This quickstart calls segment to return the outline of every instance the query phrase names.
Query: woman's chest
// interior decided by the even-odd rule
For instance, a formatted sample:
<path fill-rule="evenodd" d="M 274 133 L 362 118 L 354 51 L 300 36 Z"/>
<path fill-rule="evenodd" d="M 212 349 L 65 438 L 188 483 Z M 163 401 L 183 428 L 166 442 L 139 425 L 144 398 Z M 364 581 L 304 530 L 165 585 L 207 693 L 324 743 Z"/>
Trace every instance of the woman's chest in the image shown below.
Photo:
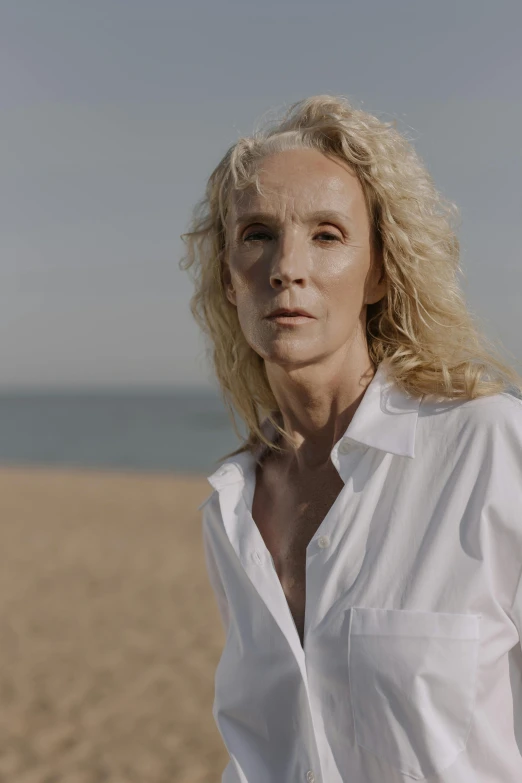
<path fill-rule="evenodd" d="M 306 548 L 337 499 L 344 485 L 343 481 L 334 466 L 330 465 L 319 471 L 302 476 L 299 480 L 279 476 L 276 470 L 265 471 L 257 476 L 252 506 L 252 516 L 261 535 L 277 567 L 283 570 L 287 567 L 302 570 L 305 564 Z"/>
<path fill-rule="evenodd" d="M 335 503 L 344 485 L 343 481 L 332 464 L 331 470 L 327 469 L 314 476 L 309 476 L 298 482 L 279 482 L 273 475 L 264 477 L 256 483 L 252 508 L 252 517 L 270 554 L 301 639 L 303 639 L 306 590 L 306 553 L 308 545 Z"/>

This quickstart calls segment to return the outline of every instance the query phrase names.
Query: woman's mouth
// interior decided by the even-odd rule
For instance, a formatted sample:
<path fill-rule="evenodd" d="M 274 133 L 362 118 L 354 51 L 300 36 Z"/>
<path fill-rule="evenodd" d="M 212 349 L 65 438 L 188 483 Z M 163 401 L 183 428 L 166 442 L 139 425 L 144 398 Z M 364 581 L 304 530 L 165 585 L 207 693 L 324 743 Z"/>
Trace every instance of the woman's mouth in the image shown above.
<path fill-rule="evenodd" d="M 279 314 L 268 316 L 267 320 L 283 325 L 297 326 L 298 325 L 312 322 L 315 319 L 311 316 L 304 315 L 299 313 L 279 313 Z"/>

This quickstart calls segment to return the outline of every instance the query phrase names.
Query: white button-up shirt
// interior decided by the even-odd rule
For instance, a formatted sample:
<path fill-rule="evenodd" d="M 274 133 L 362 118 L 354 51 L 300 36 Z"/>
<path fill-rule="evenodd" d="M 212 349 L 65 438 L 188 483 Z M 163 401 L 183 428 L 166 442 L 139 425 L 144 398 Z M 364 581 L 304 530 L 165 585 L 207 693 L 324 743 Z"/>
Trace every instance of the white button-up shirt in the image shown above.
<path fill-rule="evenodd" d="M 204 546 L 210 583 L 214 589 L 227 640 L 216 671 L 213 715 L 230 757 L 221 783 L 395 783 L 429 779 L 430 783 L 522 783 L 522 401 L 507 393 L 474 400 L 436 403 L 404 394 L 385 374 L 385 362 L 378 367 L 343 437 L 332 448 L 331 459 L 345 484 L 306 549 L 305 643 L 301 642 L 271 556 L 251 515 L 256 465 L 251 453 L 228 458 L 208 479 L 214 490 L 202 505 Z"/>

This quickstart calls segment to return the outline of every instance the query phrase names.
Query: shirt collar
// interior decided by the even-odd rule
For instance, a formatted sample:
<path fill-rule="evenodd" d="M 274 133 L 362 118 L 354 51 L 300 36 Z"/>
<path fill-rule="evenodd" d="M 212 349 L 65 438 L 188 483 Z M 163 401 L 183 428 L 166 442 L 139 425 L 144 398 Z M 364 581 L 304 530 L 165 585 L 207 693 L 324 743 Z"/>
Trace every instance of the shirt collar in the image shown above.
<path fill-rule="evenodd" d="M 422 396 L 412 396 L 401 390 L 387 374 L 387 361 L 383 360 L 378 366 L 375 374 L 367 388 L 355 413 L 340 441 L 351 441 L 399 456 L 414 458 L 415 435 L 418 416 Z M 255 456 L 248 451 L 228 458 L 222 462 L 218 469 L 206 478 L 213 488 L 218 489 L 225 485 L 243 480 L 246 473 L 252 469 L 255 463 Z M 266 417 L 261 426 L 265 434 L 274 435 L 276 431 Z M 339 454 L 341 461 L 343 455 Z"/>

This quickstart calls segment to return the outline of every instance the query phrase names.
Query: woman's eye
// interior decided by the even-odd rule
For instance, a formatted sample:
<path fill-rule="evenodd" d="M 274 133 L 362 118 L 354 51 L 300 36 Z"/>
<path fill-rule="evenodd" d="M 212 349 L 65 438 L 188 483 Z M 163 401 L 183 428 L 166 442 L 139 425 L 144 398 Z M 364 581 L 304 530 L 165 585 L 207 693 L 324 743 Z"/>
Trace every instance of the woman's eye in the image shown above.
<path fill-rule="evenodd" d="M 254 233 L 248 235 L 244 237 L 243 241 L 250 241 L 254 240 L 255 237 L 264 236 L 269 236 L 264 232 L 252 232 Z"/>
<path fill-rule="evenodd" d="M 339 237 L 328 232 L 320 232 L 322 233 L 317 236 L 325 236 L 330 238 L 331 239 L 339 240 Z"/>
<path fill-rule="evenodd" d="M 246 242 L 249 241 L 257 241 L 255 237 L 265 237 L 270 236 L 264 232 L 254 232 L 248 235 L 242 240 Z M 340 237 L 329 232 L 322 232 L 315 237 L 319 237 L 321 236 L 330 238 L 327 241 L 334 240 L 340 241 Z"/>

